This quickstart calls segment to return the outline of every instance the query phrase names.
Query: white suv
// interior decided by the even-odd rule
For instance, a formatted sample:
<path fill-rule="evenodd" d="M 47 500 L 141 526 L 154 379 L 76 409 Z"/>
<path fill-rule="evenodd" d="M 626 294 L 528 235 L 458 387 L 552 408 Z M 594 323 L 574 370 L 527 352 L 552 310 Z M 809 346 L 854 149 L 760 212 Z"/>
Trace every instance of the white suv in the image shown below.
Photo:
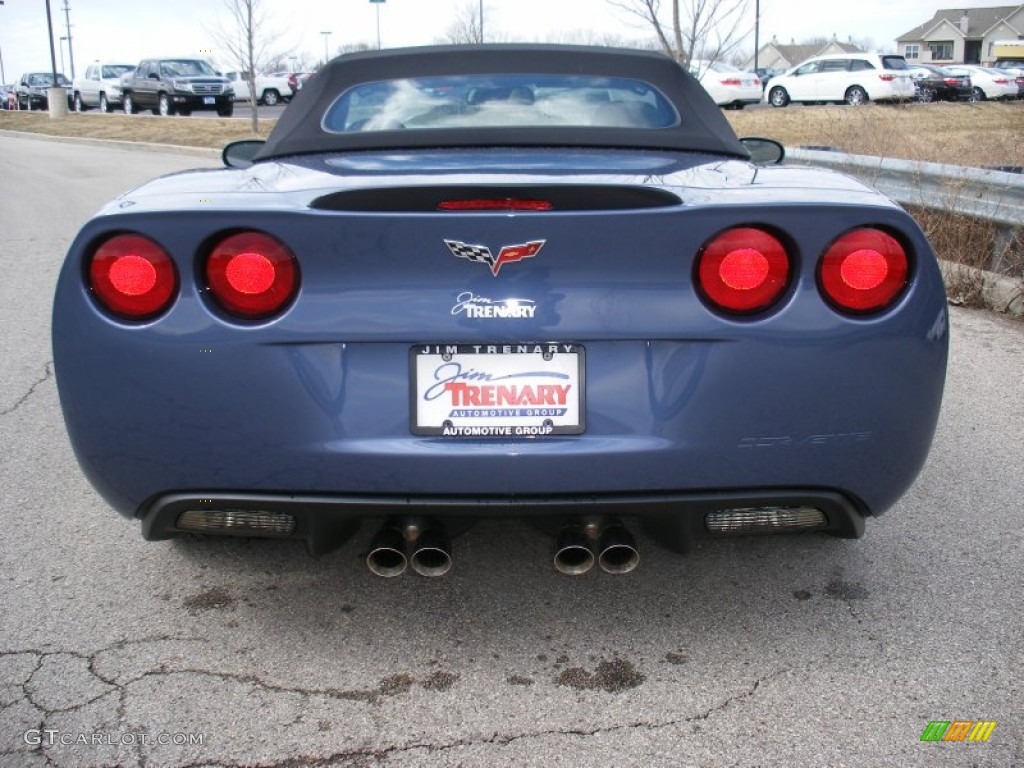
<path fill-rule="evenodd" d="M 98 107 L 101 112 L 110 112 L 112 108 L 121 104 L 120 77 L 136 68 L 134 64 L 111 64 L 97 61 L 89 65 L 84 75 L 73 79 L 73 106 L 76 111 L 81 112 L 89 108 Z"/>
<path fill-rule="evenodd" d="M 765 89 L 765 99 L 775 107 L 784 107 L 793 102 L 844 102 L 853 106 L 873 101 L 900 101 L 913 99 L 916 91 L 904 56 L 867 53 L 846 53 L 825 55 L 812 58 L 783 74 L 772 78 Z"/>

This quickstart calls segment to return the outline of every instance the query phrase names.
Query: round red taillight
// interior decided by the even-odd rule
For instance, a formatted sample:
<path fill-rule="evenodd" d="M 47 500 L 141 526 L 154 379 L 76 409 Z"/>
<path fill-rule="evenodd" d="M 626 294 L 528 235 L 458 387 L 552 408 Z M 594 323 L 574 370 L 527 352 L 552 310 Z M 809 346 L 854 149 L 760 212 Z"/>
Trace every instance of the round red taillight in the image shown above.
<path fill-rule="evenodd" d="M 790 271 L 790 260 L 785 247 L 778 238 L 763 230 L 751 227 L 740 227 L 721 233 L 702 248 L 697 259 L 698 286 L 705 298 L 716 308 L 734 313 L 753 313 L 762 311 L 773 305 L 787 288 Z"/>
<path fill-rule="evenodd" d="M 95 250 L 89 265 L 90 288 L 101 304 L 112 313 L 126 319 L 138 320 L 151 318 L 165 311 L 172 302 L 177 292 L 178 280 L 174 263 L 164 249 L 148 238 L 132 234 L 119 234 L 105 241 Z"/>
<path fill-rule="evenodd" d="M 827 300 L 840 311 L 860 313 L 879 311 L 891 305 L 904 289 L 908 279 L 909 264 L 906 252 L 898 240 L 883 231 L 870 228 L 861 228 L 846 233 L 832 244 L 825 253 L 820 264 L 819 277 L 821 288 Z"/>
<path fill-rule="evenodd" d="M 272 236 L 258 232 L 243 232 L 229 236 L 215 245 L 206 261 L 206 279 L 212 296 L 223 309 L 232 314 L 247 319 L 264 319 L 278 313 L 293 299 L 298 287 L 298 268 L 296 258 L 285 245 Z"/>

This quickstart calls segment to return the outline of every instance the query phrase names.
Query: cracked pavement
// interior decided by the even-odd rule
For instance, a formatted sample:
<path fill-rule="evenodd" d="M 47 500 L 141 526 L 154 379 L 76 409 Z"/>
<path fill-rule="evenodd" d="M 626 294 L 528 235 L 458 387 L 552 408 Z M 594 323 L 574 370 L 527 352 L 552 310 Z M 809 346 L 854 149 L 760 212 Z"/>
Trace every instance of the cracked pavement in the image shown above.
<path fill-rule="evenodd" d="M 49 304 L 60 260 L 77 228 L 101 203 L 145 177 L 202 162 L 193 158 L 0 137 L 3 157 L 0 259 L 9 278 L 0 288 L 5 365 L 0 374 L 0 458 L 2 543 L 0 555 L 0 767 L 171 766 L 178 768 L 278 768 L 308 766 L 848 765 L 1011 766 L 1024 764 L 1024 624 L 1021 620 L 1024 436 L 1024 326 L 972 310 L 952 309 L 953 345 L 946 403 L 931 457 L 914 489 L 858 542 L 816 537 L 741 539 L 702 543 L 688 556 L 669 554 L 639 532 L 644 563 L 629 577 L 592 573 L 574 581 L 551 572 L 549 538 L 518 521 L 486 521 L 453 542 L 454 570 L 445 579 L 376 579 L 360 564 L 369 526 L 337 552 L 313 560 L 298 543 L 225 539 L 145 543 L 137 525 L 110 511 L 83 479 L 64 433 L 49 350 Z M 921 744 L 924 726 L 936 719 L 995 719 L 999 724 L 986 744 Z M 60 184 L 59 202 L 47 195 Z"/>

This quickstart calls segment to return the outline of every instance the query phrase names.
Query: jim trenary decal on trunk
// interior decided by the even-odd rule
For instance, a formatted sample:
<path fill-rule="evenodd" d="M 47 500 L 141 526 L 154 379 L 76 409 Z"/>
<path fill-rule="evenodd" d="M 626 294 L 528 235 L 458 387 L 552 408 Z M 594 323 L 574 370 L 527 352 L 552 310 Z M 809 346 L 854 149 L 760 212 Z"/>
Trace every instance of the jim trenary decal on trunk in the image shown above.
<path fill-rule="evenodd" d="M 532 241 L 516 245 L 507 245 L 501 247 L 496 258 L 487 246 L 467 243 L 448 239 L 444 241 L 455 257 L 466 259 L 473 262 L 480 262 L 489 266 L 495 278 L 504 264 L 515 262 L 534 257 L 538 254 L 546 241 L 542 240 Z"/>
<path fill-rule="evenodd" d="M 583 348 L 574 344 L 530 344 L 425 345 L 411 350 L 413 433 L 450 437 L 531 437 L 560 434 L 579 434 L 583 432 Z"/>

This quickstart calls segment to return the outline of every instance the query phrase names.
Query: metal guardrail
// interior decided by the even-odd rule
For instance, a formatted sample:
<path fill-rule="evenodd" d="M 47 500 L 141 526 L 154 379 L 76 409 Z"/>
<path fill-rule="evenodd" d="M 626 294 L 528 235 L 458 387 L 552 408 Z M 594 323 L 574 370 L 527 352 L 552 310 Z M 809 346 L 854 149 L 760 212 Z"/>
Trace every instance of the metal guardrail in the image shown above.
<path fill-rule="evenodd" d="M 951 165 L 848 154 L 835 151 L 787 148 L 786 163 L 826 167 L 854 176 L 902 204 L 945 210 L 991 221 L 1006 227 L 1024 227 L 1024 174 Z"/>

